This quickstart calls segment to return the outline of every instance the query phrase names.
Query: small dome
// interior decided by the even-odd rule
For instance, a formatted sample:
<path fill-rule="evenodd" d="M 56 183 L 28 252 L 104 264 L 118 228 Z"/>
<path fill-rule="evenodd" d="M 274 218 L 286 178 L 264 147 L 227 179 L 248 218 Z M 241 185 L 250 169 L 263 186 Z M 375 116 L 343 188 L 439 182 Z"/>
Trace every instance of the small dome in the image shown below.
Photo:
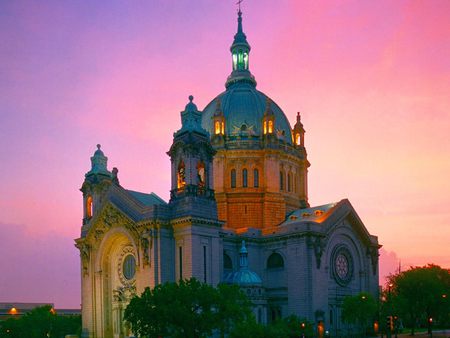
<path fill-rule="evenodd" d="M 194 99 L 193 95 L 191 95 L 187 98 L 189 98 L 189 102 L 185 107 L 185 111 L 188 112 L 196 112 L 198 111 L 197 106 L 193 103 L 193 99 Z"/>
<path fill-rule="evenodd" d="M 292 136 L 290 124 L 282 109 L 266 95 L 256 89 L 254 85 L 244 82 L 238 82 L 228 87 L 226 91 L 220 94 L 209 103 L 202 112 L 202 125 L 212 136 L 214 133 L 213 129 L 214 125 L 213 117 L 217 106 L 216 100 L 220 100 L 222 110 L 225 121 L 225 136 L 232 138 L 237 137 L 260 138 L 263 134 L 263 117 L 269 100 L 274 117 L 275 125 L 275 132 L 278 138 L 289 144 L 292 144 Z"/>
<path fill-rule="evenodd" d="M 96 174 L 100 174 L 108 176 L 111 176 L 111 173 L 108 171 L 107 166 L 107 162 L 108 158 L 106 157 L 101 149 L 101 145 L 97 143 L 97 149 L 94 153 L 94 154 L 91 158 L 91 170 L 85 175 L 86 177 L 92 175 Z"/>
<path fill-rule="evenodd" d="M 101 149 L 101 145 L 99 144 L 97 144 L 97 149 L 94 153 L 94 156 L 104 156 L 104 154 L 102 150 Z"/>
<path fill-rule="evenodd" d="M 262 285 L 262 281 L 258 274 L 252 271 L 248 267 L 248 253 L 247 249 L 245 245 L 245 241 L 242 241 L 241 246 L 239 253 L 240 257 L 240 266 L 238 271 L 229 273 L 224 279 L 224 282 L 228 284 L 236 284 L 242 286 L 258 286 Z"/>
<path fill-rule="evenodd" d="M 234 272 L 228 274 L 225 278 L 224 282 L 228 284 L 233 284 L 249 286 L 250 285 L 261 285 L 262 281 L 260 277 L 254 272 L 249 270 L 242 270 Z"/>

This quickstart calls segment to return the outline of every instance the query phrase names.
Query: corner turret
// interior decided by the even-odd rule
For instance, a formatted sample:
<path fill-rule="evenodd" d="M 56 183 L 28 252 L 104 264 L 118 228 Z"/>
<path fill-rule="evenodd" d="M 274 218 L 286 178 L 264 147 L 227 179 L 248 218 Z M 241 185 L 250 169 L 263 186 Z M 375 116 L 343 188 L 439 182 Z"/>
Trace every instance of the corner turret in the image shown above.
<path fill-rule="evenodd" d="M 106 157 L 101 149 L 101 145 L 97 143 L 97 149 L 92 157 L 90 158 L 91 162 L 91 169 L 85 175 L 85 179 L 80 190 L 83 194 L 83 225 L 87 225 L 94 215 L 98 205 L 101 203 L 102 197 L 109 187 L 113 183 L 118 185 L 117 168 L 114 168 L 112 173 L 108 170 L 107 165 L 108 158 Z M 87 229 L 82 229 L 82 234 L 85 230 Z"/>
<path fill-rule="evenodd" d="M 172 182 L 170 203 L 174 216 L 193 215 L 200 217 L 204 217 L 217 219 L 217 206 L 214 198 L 213 183 L 213 157 L 216 152 L 212 147 L 210 141 L 209 133 L 201 127 L 201 115 L 193 101 L 193 96 L 191 95 L 185 109 L 181 114 L 182 128 L 175 133 L 173 143 L 167 154 L 171 157 L 172 167 Z"/>

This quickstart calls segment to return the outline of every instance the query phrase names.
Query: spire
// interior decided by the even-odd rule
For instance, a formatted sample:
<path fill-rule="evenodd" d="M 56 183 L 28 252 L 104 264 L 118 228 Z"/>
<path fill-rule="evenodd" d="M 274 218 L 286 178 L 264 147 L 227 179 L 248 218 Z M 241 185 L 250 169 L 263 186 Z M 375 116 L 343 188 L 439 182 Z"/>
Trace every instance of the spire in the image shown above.
<path fill-rule="evenodd" d="M 243 240 L 241 244 L 241 248 L 239 252 L 240 256 L 240 270 L 248 269 L 248 252 L 245 245 L 245 241 Z"/>
<path fill-rule="evenodd" d="M 230 49 L 233 52 L 233 48 L 239 45 L 241 47 L 246 47 L 249 52 L 251 48 L 247 41 L 245 33 L 243 32 L 242 23 L 242 13 L 240 9 L 239 8 L 238 15 L 238 24 L 237 33 L 235 34 L 233 43 Z"/>
<path fill-rule="evenodd" d="M 111 174 L 107 169 L 107 162 L 108 158 L 106 157 L 101 149 L 101 145 L 97 143 L 97 149 L 94 154 L 91 158 L 91 170 L 85 175 L 87 176 L 93 174 L 102 174 L 110 176 Z"/>

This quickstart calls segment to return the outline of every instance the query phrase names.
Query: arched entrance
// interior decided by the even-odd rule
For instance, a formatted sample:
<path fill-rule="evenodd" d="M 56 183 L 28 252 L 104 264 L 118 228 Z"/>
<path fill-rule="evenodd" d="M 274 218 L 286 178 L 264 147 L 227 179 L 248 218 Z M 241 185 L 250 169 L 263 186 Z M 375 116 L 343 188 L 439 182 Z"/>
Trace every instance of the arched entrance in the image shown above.
<path fill-rule="evenodd" d="M 102 324 L 100 330 L 101 336 L 105 338 L 125 338 L 130 335 L 130 331 L 125 325 L 123 318 L 126 307 L 131 299 L 136 293 L 136 275 L 139 265 L 137 251 L 134 241 L 128 232 L 125 229 L 117 228 L 108 233 L 103 240 L 99 252 L 99 256 L 98 266 L 100 269 L 99 279 L 101 306 L 101 313 L 99 314 L 102 319 Z"/>

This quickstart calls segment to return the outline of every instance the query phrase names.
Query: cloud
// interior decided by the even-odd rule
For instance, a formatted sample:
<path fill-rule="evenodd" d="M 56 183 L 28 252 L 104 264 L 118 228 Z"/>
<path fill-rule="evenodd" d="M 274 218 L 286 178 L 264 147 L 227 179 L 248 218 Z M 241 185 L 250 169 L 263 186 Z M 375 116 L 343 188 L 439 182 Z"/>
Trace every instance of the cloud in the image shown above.
<path fill-rule="evenodd" d="M 390 274 L 394 274 L 398 272 L 400 261 L 397 255 L 394 251 L 388 251 L 383 248 L 379 250 L 380 255 L 379 260 L 379 281 L 380 285 L 384 285 L 386 283 L 386 279 Z"/>
<path fill-rule="evenodd" d="M 37 234 L 29 232 L 28 226 L 22 225 L 0 223 L 0 236 L 1 240 L 0 259 L 0 265 L 2 269 L 0 276 L 0 302 L 43 302 L 54 303 L 56 308 L 79 308 L 81 300 L 80 295 L 80 284 L 79 257 L 72 238 L 58 234 L 46 232 L 44 227 L 42 233 Z"/>

